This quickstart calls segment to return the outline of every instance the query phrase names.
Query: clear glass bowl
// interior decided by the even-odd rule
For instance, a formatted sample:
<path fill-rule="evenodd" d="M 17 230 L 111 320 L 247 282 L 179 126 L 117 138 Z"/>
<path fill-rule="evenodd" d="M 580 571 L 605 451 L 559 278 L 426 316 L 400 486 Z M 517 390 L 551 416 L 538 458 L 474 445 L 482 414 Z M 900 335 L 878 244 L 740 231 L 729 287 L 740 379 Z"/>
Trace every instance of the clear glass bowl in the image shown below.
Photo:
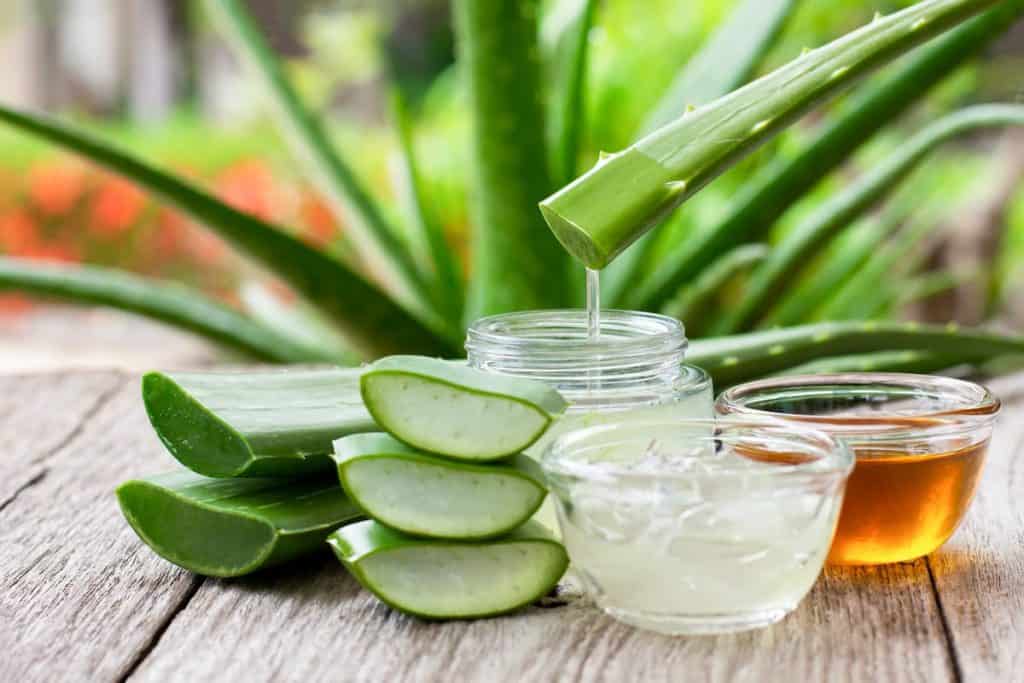
<path fill-rule="evenodd" d="M 795 608 L 819 575 L 831 542 L 852 457 L 847 448 L 826 434 L 775 420 L 728 420 L 690 419 L 610 423 L 566 433 L 551 444 L 541 459 L 555 503 L 563 538 L 575 570 L 598 605 L 610 615 L 634 626 L 671 634 L 721 633 L 759 627 L 778 621 Z"/>
<path fill-rule="evenodd" d="M 723 392 L 716 402 L 716 413 L 737 418 L 775 417 L 829 432 L 849 445 L 857 457 L 829 560 L 833 564 L 877 564 L 912 560 L 938 549 L 953 533 L 965 515 L 975 492 L 1000 402 L 981 385 L 951 378 L 895 373 L 858 373 L 854 374 L 782 377 L 740 385 Z"/>

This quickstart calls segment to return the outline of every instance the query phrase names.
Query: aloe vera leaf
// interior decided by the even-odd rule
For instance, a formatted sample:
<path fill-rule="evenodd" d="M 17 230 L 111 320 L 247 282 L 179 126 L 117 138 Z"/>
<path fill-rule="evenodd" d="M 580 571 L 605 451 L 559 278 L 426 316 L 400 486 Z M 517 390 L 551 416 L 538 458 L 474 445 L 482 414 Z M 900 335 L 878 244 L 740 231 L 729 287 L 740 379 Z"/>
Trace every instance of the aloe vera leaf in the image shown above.
<path fill-rule="evenodd" d="M 314 307 L 302 299 L 286 301 L 263 282 L 252 280 L 242 283 L 237 292 L 241 303 L 248 315 L 259 323 L 330 355 L 328 359 L 342 365 L 358 365 L 361 359 L 348 346 L 346 341 Z"/>
<path fill-rule="evenodd" d="M 146 411 L 158 436 L 173 456 L 191 470 L 210 477 L 294 477 L 333 470 L 333 440 L 349 434 L 379 430 L 362 403 L 359 392 L 360 368 L 336 368 L 320 370 L 283 370 L 237 373 L 149 373 L 143 378 L 142 391 Z"/>
<path fill-rule="evenodd" d="M 307 343 L 294 336 L 281 333 L 208 298 L 201 292 L 176 284 L 158 282 L 131 275 L 117 270 L 94 267 L 45 264 L 16 259 L 0 257 L 0 289 L 16 289 L 34 294 L 58 297 L 80 303 L 101 304 L 140 314 L 201 335 L 258 358 L 278 362 L 332 362 L 345 363 L 350 358 L 345 354 Z"/>
<path fill-rule="evenodd" d="M 702 368 L 710 374 L 717 389 L 782 371 L 820 358 L 882 351 L 923 350 L 971 359 L 981 357 L 986 359 L 1024 353 L 1024 337 L 1000 334 L 974 329 L 961 329 L 954 324 L 939 326 L 914 323 L 830 322 L 695 341 L 690 344 L 687 355 L 687 362 Z"/>
<path fill-rule="evenodd" d="M 815 309 L 833 294 L 866 263 L 871 255 L 892 231 L 897 229 L 904 216 L 898 213 L 880 219 L 872 218 L 853 224 L 833 242 L 823 264 L 796 286 L 786 292 L 779 303 L 770 308 L 763 321 L 763 327 L 779 327 L 798 324 L 809 319 Z"/>
<path fill-rule="evenodd" d="M 559 22 L 554 29 L 542 32 L 542 36 L 548 33 L 554 34 L 550 40 L 553 44 L 546 50 L 549 54 L 546 66 L 549 84 L 553 99 L 550 109 L 549 124 L 552 130 L 553 174 L 557 185 L 568 183 L 576 176 L 580 142 L 585 125 L 584 97 L 587 74 L 589 38 L 599 0 L 563 0 L 553 11 L 552 17 Z"/>
<path fill-rule="evenodd" d="M 775 42 L 783 27 L 798 3 L 794 0 L 744 0 L 730 14 L 728 18 L 706 41 L 699 51 L 684 66 L 645 121 L 640 134 L 648 134 L 683 114 L 688 107 L 704 105 L 738 88 L 749 80 Z M 602 297 L 617 307 L 629 289 L 642 279 L 641 269 L 648 260 L 649 251 L 658 231 L 652 231 L 642 237 L 616 258 L 602 274 Z"/>
<path fill-rule="evenodd" d="M 406 197 L 412 224 L 428 262 L 425 269 L 434 284 L 430 291 L 439 310 L 443 312 L 446 320 L 456 325 L 460 331 L 465 296 L 463 279 L 455 261 L 454 252 L 447 242 L 443 229 L 435 214 L 428 205 L 415 149 L 412 120 L 405 97 L 399 87 L 395 86 L 391 94 L 392 112 L 398 137 Z"/>
<path fill-rule="evenodd" d="M 937 271 L 924 273 L 908 279 L 898 288 L 893 305 L 897 307 L 904 306 L 957 288 L 970 281 L 983 276 L 983 271 L 979 269 L 965 269 L 961 271 Z"/>
<path fill-rule="evenodd" d="M 879 130 L 899 116 L 965 61 L 974 56 L 1006 31 L 1024 11 L 1024 0 L 1005 0 L 991 10 L 925 46 L 908 57 L 906 62 L 865 87 L 817 136 L 797 157 L 773 163 L 748 183 L 734 202 L 734 208 L 719 222 L 682 245 L 676 253 L 662 261 L 654 272 L 624 300 L 623 305 L 632 308 L 655 309 L 707 264 L 742 240 L 761 240 L 779 217 L 823 178 L 837 167 Z"/>
<path fill-rule="evenodd" d="M 502 538 L 481 542 L 447 541 L 418 538 L 401 533 L 369 519 L 342 527 L 329 536 L 328 542 L 342 563 L 361 584 L 389 606 L 404 613 L 429 619 L 457 619 L 489 617 L 514 611 L 535 601 L 552 590 L 568 567 L 568 557 L 564 549 L 543 526 L 532 520 Z"/>
<path fill-rule="evenodd" d="M 691 285 L 683 289 L 675 299 L 667 304 L 662 312 L 685 322 L 688 334 L 696 337 L 706 326 L 709 306 L 722 289 L 727 284 L 738 274 L 748 270 L 765 259 L 769 252 L 768 246 L 761 244 L 748 244 L 739 246 L 723 255 L 701 273 L 700 277 Z"/>
<path fill-rule="evenodd" d="M 443 355 L 453 353 L 458 342 L 435 331 L 444 328 L 436 319 L 419 319 L 336 259 L 306 244 L 300 240 L 254 217 L 236 210 L 180 179 L 159 170 L 90 136 L 42 117 L 22 113 L 0 106 L 0 121 L 77 153 L 121 175 L 165 199 L 214 231 L 236 247 L 274 272 L 331 318 L 360 354 L 374 356 L 394 351 L 412 350 Z"/>
<path fill-rule="evenodd" d="M 778 374 L 785 375 L 832 374 L 854 372 L 899 372 L 929 374 L 967 363 L 972 363 L 983 358 L 973 359 L 961 354 L 944 354 L 925 351 L 905 350 L 901 351 L 885 351 L 820 359 L 788 369 Z"/>
<path fill-rule="evenodd" d="M 313 180 L 338 213 L 346 217 L 346 237 L 351 239 L 369 273 L 379 274 L 381 284 L 399 286 L 395 294 L 414 305 L 431 301 L 427 286 L 408 250 L 388 223 L 377 204 L 333 145 L 320 121 L 304 104 L 285 73 L 281 61 L 267 43 L 240 0 L 206 0 L 206 4 L 222 32 L 230 41 L 251 74 L 266 92 L 268 101 L 279 125 L 300 161 L 310 169 Z"/>
<path fill-rule="evenodd" d="M 377 423 L 395 437 L 421 450 L 463 460 L 486 461 L 501 459 L 523 451 L 539 439 L 557 416 L 564 412 L 567 404 L 558 392 L 544 383 L 521 378 L 491 374 L 467 366 L 420 356 L 394 356 L 376 361 L 362 373 L 360 385 L 364 404 Z"/>
<path fill-rule="evenodd" d="M 540 203 L 547 223 L 566 249 L 589 268 L 601 268 L 689 197 L 786 127 L 822 100 L 899 55 L 991 6 L 995 0 L 924 0 L 904 10 L 885 17 L 805 55 L 742 88 L 686 115 L 646 136 L 623 151 L 608 157 L 574 182 Z"/>
<path fill-rule="evenodd" d="M 408 446 L 389 435 L 380 432 L 347 436 L 334 442 L 334 451 L 341 483 L 349 497 L 372 518 L 404 533 L 424 537 L 469 540 L 492 538 L 509 532 L 526 522 L 539 507 L 547 493 L 539 467 L 530 457 L 519 454 L 504 464 L 475 465 L 428 454 Z"/>
<path fill-rule="evenodd" d="M 247 574 L 320 550 L 328 535 L 343 524 L 359 519 L 363 515 L 330 477 L 285 483 L 270 479 L 211 479 L 191 472 L 180 471 L 122 483 L 116 491 L 122 513 L 135 532 L 152 550 L 165 559 L 192 572 L 214 577 L 233 577 Z"/>
<path fill-rule="evenodd" d="M 884 294 L 877 283 L 885 282 L 893 269 L 910 260 L 913 252 L 919 248 L 924 237 L 936 228 L 936 222 L 932 216 L 925 213 L 879 247 L 864 265 L 828 298 L 815 314 L 816 319 L 827 320 L 860 320 L 868 318 L 875 309 L 879 296 Z"/>
<path fill-rule="evenodd" d="M 487 314 L 517 310 L 559 307 L 570 304 L 569 260 L 545 225 L 535 206 L 553 187 L 549 170 L 542 98 L 540 51 L 538 47 L 538 0 L 454 0 L 453 5 L 459 61 L 468 90 L 472 122 L 472 143 L 474 163 L 472 213 L 474 228 L 474 266 L 470 281 L 466 317 L 469 322 Z"/>
<path fill-rule="evenodd" d="M 820 249 L 830 238 L 897 188 L 902 179 L 912 172 L 931 152 L 955 136 L 981 128 L 1024 125 L 1024 106 L 1004 105 L 986 105 L 967 108 L 939 119 L 913 136 L 888 158 L 821 206 L 806 220 L 787 233 L 781 242 L 773 248 L 770 256 L 753 274 L 741 299 L 713 330 L 713 334 L 727 334 L 747 328 L 759 318 L 767 304 L 780 291 L 785 291 L 796 273 L 807 263 L 816 249 Z"/>
<path fill-rule="evenodd" d="M 700 51 L 686 64 L 646 119 L 642 127 L 642 133 L 647 134 L 669 123 L 680 116 L 689 105 L 701 105 L 736 89 L 748 80 L 771 48 L 798 4 L 796 0 L 743 0 L 730 14 L 727 20 L 708 39 Z"/>

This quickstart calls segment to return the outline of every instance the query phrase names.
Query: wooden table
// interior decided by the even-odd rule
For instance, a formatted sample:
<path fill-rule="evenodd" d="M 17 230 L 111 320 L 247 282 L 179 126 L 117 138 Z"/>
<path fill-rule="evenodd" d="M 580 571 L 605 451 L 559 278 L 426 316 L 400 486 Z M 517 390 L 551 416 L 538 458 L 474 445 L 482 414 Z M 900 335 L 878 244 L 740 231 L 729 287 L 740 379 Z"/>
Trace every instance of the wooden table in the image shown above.
<path fill-rule="evenodd" d="M 393 681 L 700 680 L 787 681 L 1024 681 L 1024 463 L 1024 375 L 991 384 L 1006 402 L 979 494 L 964 525 L 945 548 L 925 560 L 875 569 L 828 570 L 799 610 L 774 628 L 728 637 L 672 639 L 623 627 L 583 603 L 529 608 L 516 616 L 473 622 L 427 623 L 394 613 L 363 592 L 330 555 L 240 580 L 215 580 L 196 577 L 159 559 L 137 540 L 120 516 L 112 492 L 117 481 L 170 468 L 174 464 L 151 433 L 141 407 L 137 377 L 113 372 L 0 378 L 0 681 L 180 680 L 185 681 Z"/>

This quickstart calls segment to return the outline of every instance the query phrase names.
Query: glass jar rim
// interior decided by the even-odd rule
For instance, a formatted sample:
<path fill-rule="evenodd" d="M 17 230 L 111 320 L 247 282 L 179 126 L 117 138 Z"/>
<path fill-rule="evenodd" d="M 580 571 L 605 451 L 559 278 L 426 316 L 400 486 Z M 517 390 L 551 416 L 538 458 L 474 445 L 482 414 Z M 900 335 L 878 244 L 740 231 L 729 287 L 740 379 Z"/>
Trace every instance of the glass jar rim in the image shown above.
<path fill-rule="evenodd" d="M 610 309 L 601 309 L 601 336 L 594 340 L 587 337 L 587 312 L 583 309 L 547 309 L 499 314 L 478 319 L 468 329 L 465 347 L 470 353 L 499 349 L 509 352 L 528 352 L 532 355 L 551 355 L 564 356 L 579 353 L 612 353 L 620 356 L 643 355 L 654 352 L 684 354 L 688 344 L 683 324 L 676 318 L 650 312 Z"/>
<path fill-rule="evenodd" d="M 714 407 L 719 414 L 740 417 L 767 417 L 814 427 L 859 444 L 908 441 L 926 438 L 953 437 L 991 426 L 1000 411 L 1001 401 L 984 386 L 956 378 L 908 373 L 843 373 L 839 374 L 797 375 L 761 379 L 727 388 L 718 397 Z M 820 415 L 801 413 L 785 413 L 751 406 L 758 399 L 767 399 L 773 391 L 788 399 L 821 397 L 826 389 L 836 396 L 854 396 L 868 387 L 897 390 L 904 396 L 915 391 L 948 401 L 950 405 L 943 408 L 867 416 L 845 415 Z"/>
<path fill-rule="evenodd" d="M 650 440 L 649 434 L 652 430 L 690 427 L 709 428 L 706 434 L 686 434 L 688 441 L 709 441 L 716 445 L 736 440 L 725 432 L 740 429 L 755 430 L 771 444 L 790 449 L 784 452 L 789 455 L 807 455 L 809 460 L 793 463 L 779 463 L 779 467 L 753 472 L 746 467 L 716 467 L 713 473 L 698 476 L 725 477 L 760 477 L 798 482 L 848 476 L 854 465 L 854 456 L 846 444 L 825 431 L 800 426 L 775 418 L 719 418 L 686 418 L 666 420 L 625 420 L 572 430 L 554 440 L 542 455 L 541 464 L 546 474 L 610 482 L 692 479 L 699 475 L 664 468 L 639 470 L 634 467 L 609 463 L 594 464 L 582 461 L 579 457 L 583 452 L 607 446 L 620 433 L 619 442 Z M 623 431 L 629 436 L 621 437 Z"/>

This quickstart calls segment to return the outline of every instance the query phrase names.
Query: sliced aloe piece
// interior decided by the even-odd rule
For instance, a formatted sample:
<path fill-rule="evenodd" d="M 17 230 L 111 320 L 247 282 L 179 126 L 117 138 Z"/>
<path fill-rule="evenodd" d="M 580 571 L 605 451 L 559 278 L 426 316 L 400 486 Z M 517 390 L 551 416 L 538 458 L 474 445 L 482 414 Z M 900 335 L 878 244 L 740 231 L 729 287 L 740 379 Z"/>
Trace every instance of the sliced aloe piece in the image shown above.
<path fill-rule="evenodd" d="M 359 389 L 359 369 L 352 369 L 295 370 L 237 373 L 172 374 L 150 373 L 143 378 L 142 393 L 148 416 L 159 437 L 174 457 L 194 472 L 213 477 L 294 477 L 333 470 L 332 441 L 347 434 L 379 430 L 362 404 Z"/>
<path fill-rule="evenodd" d="M 440 541 L 409 536 L 371 520 L 344 526 L 329 536 L 328 543 L 342 562 L 358 581 L 385 603 L 402 612 L 430 619 L 478 618 L 506 613 L 531 603 L 546 594 L 556 585 L 568 566 L 566 550 L 538 523 L 531 521 L 499 539 L 483 542 Z"/>
<path fill-rule="evenodd" d="M 422 450 L 464 460 L 484 461 L 500 459 L 523 451 L 541 436 L 555 418 L 565 410 L 566 403 L 557 391 L 542 383 L 526 379 L 493 375 L 466 366 L 421 356 L 393 356 L 376 362 L 362 374 L 361 387 L 364 402 L 377 424 L 397 438 Z"/>
<path fill-rule="evenodd" d="M 527 521 L 539 507 L 546 494 L 539 466 L 529 457 L 519 454 L 504 464 L 472 464 L 430 455 L 406 445 L 388 434 L 371 433 L 347 436 L 335 442 L 334 446 L 340 481 L 351 499 L 371 517 L 389 526 L 409 534 L 437 538 L 475 540 L 494 537 L 509 532 Z"/>
<path fill-rule="evenodd" d="M 161 557 L 194 573 L 219 577 L 240 576 L 320 549 L 328 534 L 343 524 L 360 518 L 363 514 L 345 495 L 333 478 L 323 477 L 288 483 L 270 479 L 210 479 L 186 470 L 122 483 L 116 491 L 123 515 L 140 538 Z"/>

